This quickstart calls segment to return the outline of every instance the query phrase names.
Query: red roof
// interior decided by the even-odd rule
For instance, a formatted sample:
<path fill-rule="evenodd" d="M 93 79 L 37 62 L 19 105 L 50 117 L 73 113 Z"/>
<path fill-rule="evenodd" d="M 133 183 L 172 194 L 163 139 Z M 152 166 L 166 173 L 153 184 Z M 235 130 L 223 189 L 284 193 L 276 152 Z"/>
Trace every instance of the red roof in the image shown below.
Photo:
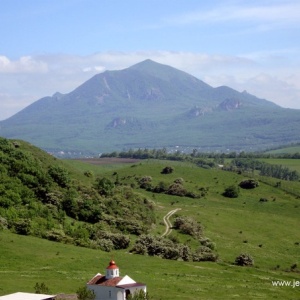
<path fill-rule="evenodd" d="M 108 279 L 103 275 L 99 274 L 98 274 L 88 282 L 89 285 L 93 285 L 110 286 L 117 286 L 119 282 L 124 278 L 122 277 L 116 277 Z"/>
<path fill-rule="evenodd" d="M 108 267 L 105 269 L 118 269 L 118 267 L 115 263 L 115 261 L 111 260 Z"/>

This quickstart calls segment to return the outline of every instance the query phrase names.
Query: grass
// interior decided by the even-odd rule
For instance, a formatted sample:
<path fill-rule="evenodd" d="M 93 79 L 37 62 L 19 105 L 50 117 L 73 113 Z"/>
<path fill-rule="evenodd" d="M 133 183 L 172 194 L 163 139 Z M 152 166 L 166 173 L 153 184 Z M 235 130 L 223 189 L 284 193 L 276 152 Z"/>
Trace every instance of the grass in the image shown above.
<path fill-rule="evenodd" d="M 280 158 L 282 159 L 276 158 L 266 158 L 264 159 L 260 159 L 260 161 L 263 161 L 267 163 L 277 165 L 281 165 L 285 167 L 287 167 L 291 170 L 294 170 L 300 173 L 300 159 L 288 159 Z"/>
<path fill-rule="evenodd" d="M 281 271 L 270 270 L 262 268 L 245 268 L 223 263 L 194 263 L 163 260 L 156 257 L 148 257 L 137 255 L 131 255 L 123 251 L 110 254 L 104 252 L 46 241 L 31 237 L 18 236 L 3 230 L 0 236 L 1 240 L 0 257 L 1 266 L 0 295 L 18 291 L 29 292 L 34 292 L 34 284 L 44 282 L 52 293 L 74 293 L 98 272 L 103 273 L 112 256 L 120 268 L 121 276 L 127 274 L 137 281 L 146 283 L 152 299 L 231 299 L 235 298 L 252 299 L 295 299 L 300 291 L 296 288 L 286 287 L 272 287 L 272 280 L 285 280 L 290 281 L 299 280 L 299 274 Z"/>
<path fill-rule="evenodd" d="M 155 234 L 162 234 L 165 229 L 162 219 L 167 212 L 176 208 L 182 208 L 176 215 L 187 215 L 202 223 L 204 227 L 204 234 L 217 244 L 218 263 L 203 262 L 197 263 L 165 260 L 155 257 L 132 255 L 125 251 L 116 251 L 109 253 L 46 241 L 35 238 L 15 235 L 6 231 L 0 232 L 0 295 L 18 291 L 33 292 L 35 283 L 45 282 L 52 293 L 73 293 L 98 272 L 103 273 L 109 261 L 113 257 L 119 265 L 122 277 L 127 274 L 135 280 L 146 283 L 153 300 L 164 299 L 231 299 L 235 298 L 252 299 L 296 299 L 299 295 L 299 287 L 272 287 L 272 280 L 300 281 L 299 264 L 300 251 L 299 226 L 300 199 L 280 188 L 275 188 L 273 183 L 267 184 L 260 182 L 259 187 L 253 190 L 241 190 L 238 199 L 223 198 L 222 193 L 227 186 L 238 183 L 246 177 L 221 170 L 208 170 L 199 168 L 187 163 L 163 161 L 144 161 L 133 164 L 108 166 L 87 164 L 82 162 L 65 161 L 80 174 L 87 170 L 92 170 L 96 176 L 101 175 L 113 178 L 113 173 L 117 172 L 121 183 L 135 184 L 137 191 L 153 201 L 156 207 L 157 223 L 151 231 Z M 153 178 L 153 184 L 163 181 L 170 183 L 179 177 L 184 178 L 184 185 L 188 190 L 197 191 L 202 187 L 208 188 L 208 193 L 204 198 L 196 199 L 151 193 L 139 188 L 134 177 L 148 175 Z M 240 267 L 233 265 L 235 258 L 243 251 L 253 256 L 255 262 L 254 267 Z M 172 235 L 189 244 L 196 246 L 195 241 L 173 230 Z M 169 164 L 175 169 L 172 174 L 164 175 L 159 172 Z M 294 189 L 300 189 L 299 182 L 283 182 L 282 186 L 289 187 L 291 183 Z M 290 267 L 297 263 L 296 269 L 292 273 Z M 259 202 L 261 197 L 268 198 L 267 202 Z"/>

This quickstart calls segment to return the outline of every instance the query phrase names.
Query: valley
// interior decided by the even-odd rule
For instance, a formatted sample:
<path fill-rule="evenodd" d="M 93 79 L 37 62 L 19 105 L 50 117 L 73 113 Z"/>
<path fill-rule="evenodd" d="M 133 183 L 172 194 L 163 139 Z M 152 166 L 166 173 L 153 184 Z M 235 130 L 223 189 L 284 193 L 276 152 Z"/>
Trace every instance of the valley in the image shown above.
<path fill-rule="evenodd" d="M 17 148 L 6 147 L 1 157 L 3 163 L 7 151 L 16 158 L 23 157 L 20 152 L 32 153 L 39 158 L 39 164 L 56 164 L 68 172 L 72 184 L 81 182 L 79 188 L 87 192 L 97 180 L 103 178 L 114 183 L 113 194 L 100 194 L 97 198 L 100 202 L 102 211 L 108 210 L 108 214 L 102 214 L 98 222 L 83 219 L 83 212 L 77 212 L 79 220 L 73 219 L 69 213 L 63 216 L 61 211 L 58 215 L 64 221 L 60 223 L 55 221 L 54 207 L 50 203 L 30 204 L 33 208 L 41 204 L 40 219 L 31 218 L 29 231 L 16 233 L 18 223 L 32 217 L 32 212 L 22 209 L 22 215 L 12 215 L 13 209 L 3 206 L 3 201 L 6 197 L 2 189 L 0 262 L 1 266 L 0 295 L 16 291 L 16 285 L 12 282 L 18 281 L 17 290 L 32 292 L 36 283 L 45 282 L 52 293 L 74 293 L 80 287 L 94 274 L 102 270 L 109 259 L 113 256 L 124 272 L 131 274 L 135 279 L 146 283 L 151 299 L 213 299 L 241 297 L 245 299 L 270 298 L 296 299 L 299 289 L 286 286 L 274 286 L 273 282 L 284 280 L 290 282 L 300 280 L 299 261 L 300 250 L 299 245 L 299 181 L 281 180 L 281 185 L 276 185 L 278 179 L 264 176 L 254 173 L 225 171 L 219 167 L 207 167 L 209 160 L 202 167 L 189 160 L 147 159 L 131 160 L 112 158 L 73 160 L 59 160 L 19 140 Z M 145 235 L 155 237 L 157 245 L 164 247 L 160 238 L 166 231 L 166 225 L 163 220 L 167 215 L 173 231 L 164 238 L 167 242 L 188 247 L 189 257 L 174 259 L 162 259 L 166 252 L 159 252 L 155 255 L 133 254 L 132 250 L 139 239 Z M 252 179 L 258 181 L 258 186 L 252 189 L 239 188 L 238 198 L 228 198 L 223 195 L 225 189 L 232 185 L 238 186 L 244 179 Z M 123 249 L 103 248 L 93 236 L 100 236 L 102 243 L 108 236 L 112 239 L 118 237 L 123 244 L 128 238 L 129 244 Z M 145 222 L 142 227 L 131 227 L 143 224 L 135 218 L 140 214 L 146 216 L 141 204 L 153 207 L 152 224 Z M 250 254 L 254 261 L 253 266 L 237 266 L 234 260 L 242 253 Z M 212 251 L 209 257 L 200 252 L 195 256 L 196 251 L 205 245 L 208 240 Z M 109 219 L 121 222 L 121 218 L 135 220 L 139 223 L 122 223 L 122 227 L 114 225 Z M 40 231 L 33 225 L 37 223 L 42 224 L 42 211 L 51 227 L 40 227 Z M 186 228 L 175 226 L 180 220 L 186 220 Z M 174 182 L 177 189 L 176 193 L 185 191 L 185 195 L 174 195 Z M 297 170 L 300 161 L 296 159 L 291 161 Z M 196 261 L 211 257 L 218 258 L 214 261 Z M 77 201 L 83 199 L 77 190 Z M 111 234 L 103 236 L 103 228 Z M 130 197 L 136 200 L 129 205 Z M 173 185 L 173 190 L 163 190 Z M 287 192 L 288 188 L 293 188 L 293 193 Z M 272 164 L 276 163 L 276 158 L 272 158 Z M 63 189 L 59 187 L 60 193 L 65 193 Z M 286 160 L 286 165 L 290 164 L 290 160 Z M 147 178 L 147 185 L 142 185 Z M 111 246 L 106 240 L 106 247 Z M 142 233 L 135 231 L 143 229 Z"/>

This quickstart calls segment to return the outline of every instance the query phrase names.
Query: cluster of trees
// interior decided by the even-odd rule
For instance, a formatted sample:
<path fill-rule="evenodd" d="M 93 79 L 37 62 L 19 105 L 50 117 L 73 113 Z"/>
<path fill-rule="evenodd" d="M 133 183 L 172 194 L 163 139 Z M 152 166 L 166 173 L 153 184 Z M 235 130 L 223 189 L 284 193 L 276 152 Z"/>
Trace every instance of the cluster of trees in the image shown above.
<path fill-rule="evenodd" d="M 162 181 L 158 182 L 158 184 L 154 185 L 152 183 L 152 177 L 147 175 L 141 177 L 137 179 L 139 184 L 140 188 L 142 188 L 155 193 L 163 193 L 174 196 L 186 197 L 195 198 L 199 198 L 205 194 L 205 192 L 202 188 L 202 192 L 198 194 L 195 193 L 187 190 L 186 189 L 183 184 L 184 182 L 183 178 L 178 178 L 173 181 L 174 182 L 169 183 Z M 162 172 L 165 172 L 165 167 Z M 166 174 L 168 173 L 164 173 L 162 174 Z"/>
<path fill-rule="evenodd" d="M 177 216 L 174 221 L 172 228 L 182 234 L 189 235 L 195 240 L 197 241 L 199 246 L 195 249 L 193 249 L 186 244 L 182 244 L 176 236 L 158 237 L 151 235 L 142 235 L 136 240 L 135 244 L 131 250 L 132 253 L 154 256 L 158 256 L 165 259 L 191 261 L 216 261 L 218 257 L 214 250 L 216 249 L 216 245 L 208 238 L 204 237 L 202 225 L 194 220 L 193 218 L 185 216 Z"/>
<path fill-rule="evenodd" d="M 190 161 L 196 164 L 201 167 L 208 168 L 215 167 L 217 162 L 218 163 L 224 162 L 224 157 L 222 160 L 219 155 L 215 155 L 215 157 L 212 157 L 208 154 L 205 154 L 198 152 L 195 150 L 190 154 L 178 151 L 172 152 L 168 152 L 166 148 L 160 149 L 150 149 L 144 148 L 146 149 L 141 149 L 133 150 L 131 149 L 127 151 L 119 152 L 105 153 L 101 154 L 101 157 L 114 157 L 123 158 L 146 159 L 158 159 L 178 161 Z M 214 161 L 211 160 L 211 158 L 214 158 Z"/>
<path fill-rule="evenodd" d="M 300 159 L 300 153 L 286 154 L 275 154 L 246 152 L 212 153 L 199 152 L 196 148 L 190 153 L 186 153 L 178 151 L 172 152 L 168 152 L 166 148 L 160 149 L 149 149 L 145 148 L 145 149 L 130 150 L 121 152 L 103 153 L 100 157 L 115 157 L 124 158 L 147 159 L 163 159 L 179 161 L 189 161 L 194 163 L 200 167 L 207 168 L 213 168 L 220 164 L 224 164 L 225 159 L 232 159 L 231 165 L 226 170 L 236 171 L 237 169 L 249 171 L 258 170 L 260 171 L 261 175 L 273 177 L 286 180 L 299 180 L 300 176 L 296 171 L 291 171 L 287 168 L 282 166 L 274 165 L 259 161 L 258 158 L 279 158 Z"/>
<path fill-rule="evenodd" d="M 51 240 L 83 246 L 102 249 L 108 251 L 121 248 L 127 248 L 129 244 L 128 234 L 138 234 L 146 233 L 155 220 L 153 205 L 151 201 L 136 193 L 128 186 L 121 186 L 107 178 L 96 178 L 90 177 L 90 184 L 84 185 L 78 181 L 62 162 L 40 150 L 30 146 L 24 142 L 15 143 L 9 140 L 0 138 L 0 229 L 6 228 L 16 233 L 26 235 L 33 235 Z"/>
<path fill-rule="evenodd" d="M 130 251 L 137 254 L 153 256 L 158 256 L 165 259 L 175 260 L 192 261 L 216 261 L 218 257 L 212 250 L 213 249 L 203 245 L 199 242 L 200 244 L 198 248 L 193 252 L 190 246 L 189 246 L 167 238 L 160 237 L 156 237 L 152 235 L 140 235 L 136 241 L 134 246 Z"/>
<path fill-rule="evenodd" d="M 274 165 L 254 159 L 246 158 L 236 158 L 231 161 L 231 165 L 226 169 L 232 171 L 236 171 L 238 170 L 252 172 L 256 170 L 260 172 L 260 175 L 272 177 L 284 180 L 297 181 L 300 179 L 300 176 L 298 172 L 294 170 L 293 171 L 288 168 L 281 165 Z"/>

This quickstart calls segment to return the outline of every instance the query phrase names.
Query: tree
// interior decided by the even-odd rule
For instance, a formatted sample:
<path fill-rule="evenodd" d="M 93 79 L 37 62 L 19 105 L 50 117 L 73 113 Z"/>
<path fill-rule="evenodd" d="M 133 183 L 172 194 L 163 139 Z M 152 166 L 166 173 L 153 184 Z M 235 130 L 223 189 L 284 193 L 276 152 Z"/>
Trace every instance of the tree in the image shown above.
<path fill-rule="evenodd" d="M 232 185 L 228 187 L 227 187 L 223 193 L 223 196 L 231 198 L 237 198 L 239 195 L 239 190 L 237 186 L 233 185 Z"/>
<path fill-rule="evenodd" d="M 161 171 L 161 174 L 169 174 L 173 173 L 174 169 L 173 167 L 167 166 Z"/>
<path fill-rule="evenodd" d="M 249 254 L 245 254 L 244 253 L 240 254 L 237 258 L 236 256 L 235 263 L 236 265 L 241 266 L 252 266 L 254 264 L 254 260 Z"/>
<path fill-rule="evenodd" d="M 95 291 L 88 290 L 85 286 L 83 287 L 78 289 L 76 292 L 78 300 L 94 300 L 96 297 L 95 293 L 93 292 Z"/>
<path fill-rule="evenodd" d="M 67 170 L 59 166 L 51 166 L 48 171 L 49 174 L 56 183 L 63 188 L 68 187 L 71 181 L 70 176 Z"/>
<path fill-rule="evenodd" d="M 248 180 L 243 180 L 243 181 L 239 183 L 239 186 L 244 189 L 252 189 L 258 187 L 259 185 L 258 181 L 257 181 L 253 179 L 246 179 Z"/>
<path fill-rule="evenodd" d="M 49 294 L 50 292 L 49 288 L 46 286 L 44 282 L 40 283 L 40 284 L 37 282 L 34 287 L 36 295 L 37 294 Z"/>
<path fill-rule="evenodd" d="M 96 183 L 96 188 L 101 195 L 108 196 L 112 195 L 114 187 L 115 187 L 114 183 L 109 179 L 104 177 L 102 178 L 97 178 Z"/>

